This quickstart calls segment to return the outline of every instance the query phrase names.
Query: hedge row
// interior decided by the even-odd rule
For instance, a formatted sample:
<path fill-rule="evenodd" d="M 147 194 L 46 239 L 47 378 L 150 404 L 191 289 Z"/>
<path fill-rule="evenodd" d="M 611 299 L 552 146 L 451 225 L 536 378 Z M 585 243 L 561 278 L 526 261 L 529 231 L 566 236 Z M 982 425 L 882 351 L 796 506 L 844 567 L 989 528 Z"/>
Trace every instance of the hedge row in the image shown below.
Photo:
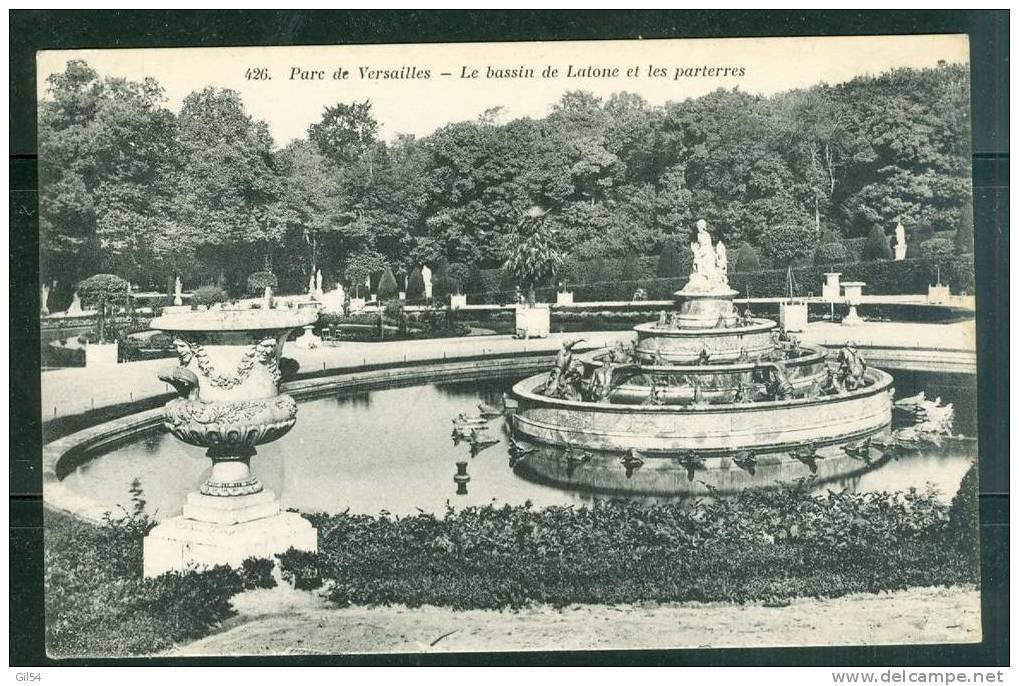
<path fill-rule="evenodd" d="M 973 293 L 975 282 L 972 260 L 951 256 L 907 259 L 902 261 L 857 261 L 839 264 L 802 266 L 792 270 L 798 295 L 820 294 L 825 272 L 841 272 L 843 281 L 855 280 L 866 282 L 865 293 L 892 295 L 926 293 L 929 285 L 937 282 L 939 275 L 942 283 L 950 285 L 954 293 Z M 671 299 L 673 293 L 688 282 L 688 275 L 661 280 L 652 276 L 635 278 L 632 274 L 612 272 L 605 275 L 568 281 L 576 301 L 630 301 L 637 289 L 644 289 L 651 300 Z M 787 293 L 787 269 L 773 269 L 753 272 L 733 272 L 729 274 L 729 284 L 743 295 L 755 297 L 778 297 Z M 479 297 L 488 302 L 510 302 L 513 294 L 512 281 L 499 269 L 481 271 L 486 290 L 482 293 L 473 293 L 470 302 L 478 302 Z M 538 289 L 539 299 L 554 302 L 555 288 Z"/>
<path fill-rule="evenodd" d="M 745 491 L 733 497 L 687 504 L 642 505 L 621 501 L 584 507 L 487 506 L 448 510 L 443 518 L 425 514 L 394 519 L 350 514 L 309 516 L 319 531 L 319 554 L 293 552 L 280 556 L 282 571 L 306 588 L 331 581 L 326 595 L 338 605 L 429 604 L 463 610 L 505 608 L 545 603 L 560 607 L 577 603 L 706 602 L 779 602 L 798 597 L 835 597 L 850 593 L 896 590 L 910 587 L 975 583 L 979 575 L 972 520 L 965 503 L 952 508 L 926 492 L 809 495 L 809 482 L 802 481 L 776 491 Z M 953 513 L 963 521 L 950 521 Z"/>
<path fill-rule="evenodd" d="M 459 609 L 520 607 L 537 602 L 563 606 L 579 603 L 699 602 L 779 602 L 798 597 L 835 597 L 850 593 L 975 583 L 980 579 L 977 539 L 977 482 L 974 465 L 949 506 L 930 492 L 810 494 L 811 482 L 805 479 L 773 491 L 745 491 L 733 497 L 649 506 L 627 501 L 600 502 L 588 507 L 470 507 L 435 516 L 307 515 L 319 531 L 319 554 L 291 550 L 278 557 L 283 578 L 302 588 L 315 588 L 329 580 L 328 597 L 338 605 L 431 604 Z M 120 656 L 152 653 L 207 635 L 233 614 L 229 598 L 245 589 L 273 586 L 269 560 L 247 560 L 240 571 L 226 568 L 142 578 L 142 540 L 154 524 L 145 514 L 144 495 L 136 481 L 132 506 L 127 518 L 97 526 L 54 513 L 46 514 L 45 591 L 47 650 L 53 656 Z"/>

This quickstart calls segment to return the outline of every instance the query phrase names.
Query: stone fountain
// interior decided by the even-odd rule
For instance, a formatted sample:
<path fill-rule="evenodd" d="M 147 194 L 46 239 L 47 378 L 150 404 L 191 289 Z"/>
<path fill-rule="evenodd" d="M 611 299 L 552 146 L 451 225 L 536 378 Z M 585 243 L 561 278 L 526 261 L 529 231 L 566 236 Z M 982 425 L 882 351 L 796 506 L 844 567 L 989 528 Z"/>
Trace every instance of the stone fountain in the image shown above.
<path fill-rule="evenodd" d="M 160 372 L 160 379 L 174 386 L 179 395 L 164 407 L 164 425 L 175 437 L 188 444 L 204 448 L 213 465 L 210 476 L 196 491 L 188 494 L 181 515 L 160 522 L 144 540 L 144 576 L 224 564 L 237 566 L 248 557 L 271 557 L 290 548 L 312 551 L 317 550 L 317 533 L 310 523 L 295 513 L 282 511 L 277 497 L 250 472 L 250 462 L 258 446 L 282 438 L 296 423 L 297 406 L 293 398 L 277 391 L 281 376 L 279 363 L 284 342 L 293 330 L 311 324 L 318 315 L 314 309 L 219 309 L 168 314 L 153 320 L 151 328 L 172 334 L 180 365 Z"/>
<path fill-rule="evenodd" d="M 686 287 L 674 294 L 675 310 L 660 313 L 658 321 L 635 325 L 636 342 L 574 356 L 570 345 L 564 345 L 550 372 L 521 380 L 512 390 L 518 406 L 511 423 L 515 436 L 571 451 L 635 452 L 623 480 L 625 490 L 640 491 L 635 464 L 642 463 L 641 474 L 681 471 L 684 484 L 687 469 L 728 470 L 735 465 L 816 465 L 816 454 L 841 454 L 839 447 L 886 433 L 891 421 L 892 377 L 867 365 L 859 351 L 848 345 L 830 365 L 824 347 L 801 344 L 772 321 L 735 308 L 736 291 L 729 287 L 723 245 L 713 246 L 705 223 L 700 221 L 692 247 L 694 270 Z M 577 485 L 583 470 L 570 469 L 557 451 L 542 451 L 523 465 L 536 476 L 555 483 Z"/>

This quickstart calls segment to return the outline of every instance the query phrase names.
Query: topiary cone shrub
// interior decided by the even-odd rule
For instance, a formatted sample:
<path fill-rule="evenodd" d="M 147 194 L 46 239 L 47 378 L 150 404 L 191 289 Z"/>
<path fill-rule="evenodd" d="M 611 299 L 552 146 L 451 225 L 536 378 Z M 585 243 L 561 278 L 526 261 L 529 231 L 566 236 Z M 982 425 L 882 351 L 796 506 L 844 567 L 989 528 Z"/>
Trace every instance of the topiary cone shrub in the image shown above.
<path fill-rule="evenodd" d="M 883 260 L 889 260 L 893 258 L 893 253 L 887 237 L 879 225 L 874 225 L 867 237 L 862 250 L 862 257 L 864 261 Z"/>
<path fill-rule="evenodd" d="M 957 230 L 954 239 L 954 243 L 955 251 L 959 254 L 972 254 L 974 251 L 974 217 L 972 201 L 967 201 L 960 210 Z"/>
<path fill-rule="evenodd" d="M 384 301 L 397 298 L 399 294 L 398 286 L 394 275 L 390 267 L 386 267 L 379 281 L 378 292 L 377 294 L 380 301 Z"/>
<path fill-rule="evenodd" d="M 408 278 L 407 289 L 407 301 L 416 302 L 423 300 L 425 296 L 425 286 L 422 273 L 420 267 L 414 267 Z"/>
<path fill-rule="evenodd" d="M 760 259 L 757 253 L 749 243 L 743 241 L 737 251 L 732 267 L 732 271 L 737 272 L 748 272 L 759 271 L 761 267 Z"/>
<path fill-rule="evenodd" d="M 656 276 L 659 278 L 673 278 L 683 275 L 685 266 L 675 237 L 670 237 L 665 241 L 656 266 Z"/>

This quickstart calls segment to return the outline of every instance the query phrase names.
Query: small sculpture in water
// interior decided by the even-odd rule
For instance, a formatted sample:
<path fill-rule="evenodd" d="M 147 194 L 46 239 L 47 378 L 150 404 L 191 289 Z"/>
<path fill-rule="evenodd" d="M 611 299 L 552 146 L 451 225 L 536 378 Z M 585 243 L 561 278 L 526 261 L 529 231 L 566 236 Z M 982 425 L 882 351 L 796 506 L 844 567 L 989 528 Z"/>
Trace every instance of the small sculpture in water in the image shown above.
<path fill-rule="evenodd" d="M 732 460 L 738 467 L 752 476 L 755 476 L 756 464 L 756 456 L 752 451 L 743 450 L 734 454 Z"/>
<path fill-rule="evenodd" d="M 856 390 L 864 385 L 867 365 L 865 359 L 857 349 L 855 343 L 851 341 L 838 352 L 838 377 L 845 389 L 851 391 Z"/>
<path fill-rule="evenodd" d="M 706 469 L 704 458 L 691 451 L 684 451 L 677 454 L 673 459 L 686 469 L 688 481 L 691 482 L 694 480 L 696 470 L 700 469 L 702 470 Z"/>
<path fill-rule="evenodd" d="M 596 402 L 608 402 L 613 386 L 613 377 L 615 370 L 615 366 L 610 358 L 607 358 L 602 361 L 600 368 L 596 369 L 592 376 L 590 388 L 590 394 Z"/>
<path fill-rule="evenodd" d="M 801 447 L 797 448 L 790 452 L 790 456 L 807 466 L 812 474 L 816 474 L 818 469 L 816 461 L 824 457 L 817 452 L 816 444 L 808 443 Z"/>
<path fill-rule="evenodd" d="M 622 457 L 620 459 L 620 464 L 624 467 L 626 478 L 631 478 L 632 476 L 645 462 L 643 454 L 635 449 L 630 449 L 630 451 Z"/>

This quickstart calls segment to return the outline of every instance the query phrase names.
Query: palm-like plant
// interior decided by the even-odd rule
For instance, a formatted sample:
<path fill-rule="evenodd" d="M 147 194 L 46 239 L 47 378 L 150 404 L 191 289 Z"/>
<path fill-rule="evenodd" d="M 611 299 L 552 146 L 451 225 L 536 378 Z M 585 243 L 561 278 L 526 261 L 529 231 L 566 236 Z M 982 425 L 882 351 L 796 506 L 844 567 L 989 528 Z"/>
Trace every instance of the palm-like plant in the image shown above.
<path fill-rule="evenodd" d="M 535 286 L 540 283 L 551 280 L 562 267 L 564 260 L 562 254 L 556 247 L 556 235 L 545 220 L 545 213 L 536 207 L 525 213 L 518 227 L 516 243 L 505 265 L 515 278 L 518 284 L 527 289 L 527 303 L 533 306 L 535 299 Z"/>

